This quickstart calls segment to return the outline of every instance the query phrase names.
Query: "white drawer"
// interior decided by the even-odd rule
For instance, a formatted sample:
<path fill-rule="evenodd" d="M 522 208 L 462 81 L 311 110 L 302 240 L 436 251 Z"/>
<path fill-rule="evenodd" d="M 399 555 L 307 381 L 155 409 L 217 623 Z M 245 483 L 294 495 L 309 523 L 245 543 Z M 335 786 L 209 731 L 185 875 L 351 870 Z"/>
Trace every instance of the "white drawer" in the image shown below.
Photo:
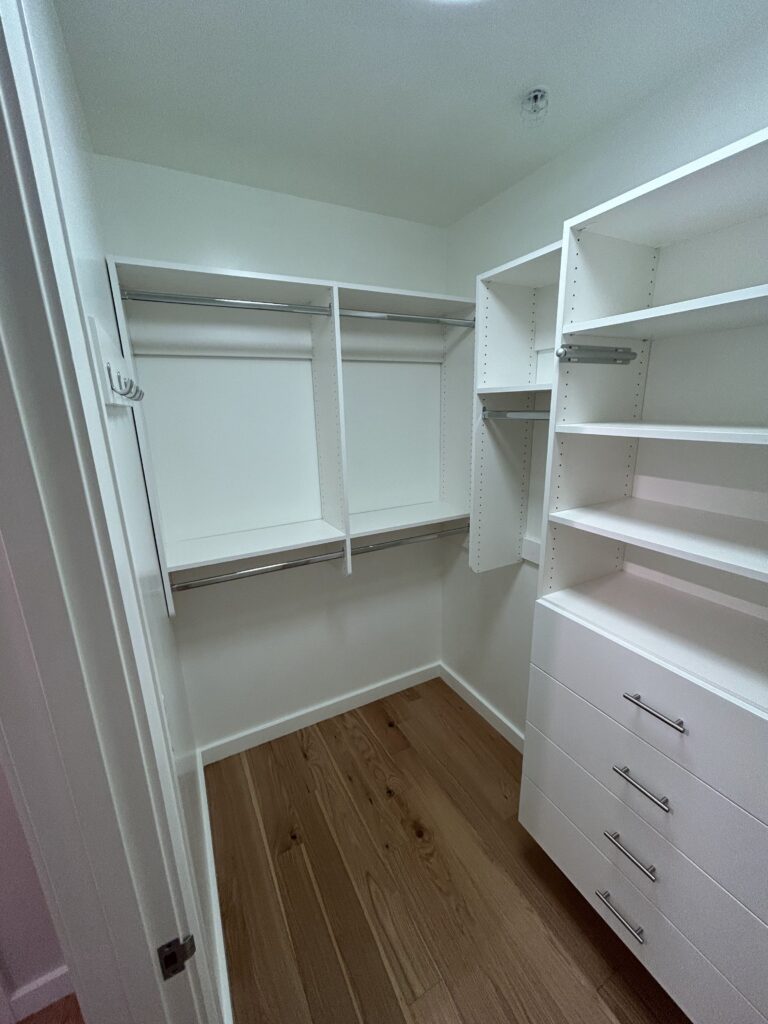
<path fill-rule="evenodd" d="M 532 662 L 713 787 L 768 824 L 768 787 L 764 778 L 768 759 L 768 717 L 680 673 L 597 631 L 540 601 L 535 610 Z M 682 734 L 626 700 L 623 693 L 640 694 L 641 700 L 673 720 L 683 719 L 686 732 Z"/>
<path fill-rule="evenodd" d="M 768 927 L 667 841 L 616 796 L 607 790 L 565 753 L 529 723 L 526 733 L 525 752 L 525 774 L 647 898 L 764 1014 L 768 1016 Z M 605 832 L 616 836 L 626 854 L 606 837 Z"/>
<path fill-rule="evenodd" d="M 765 1024 L 765 1020 L 712 964 L 625 877 L 528 778 L 524 775 L 520 806 L 520 821 L 535 839 L 696 1024 Z M 608 892 L 611 904 L 625 919 L 629 927 L 642 929 L 642 945 L 596 896 L 597 891 Z"/>
<path fill-rule="evenodd" d="M 672 844 L 744 904 L 764 922 L 768 922 L 768 827 L 551 677 L 532 666 L 528 708 L 528 720 L 668 840 Z M 633 781 L 658 798 L 667 797 L 669 810 L 665 811 L 613 769 L 628 767 Z"/>

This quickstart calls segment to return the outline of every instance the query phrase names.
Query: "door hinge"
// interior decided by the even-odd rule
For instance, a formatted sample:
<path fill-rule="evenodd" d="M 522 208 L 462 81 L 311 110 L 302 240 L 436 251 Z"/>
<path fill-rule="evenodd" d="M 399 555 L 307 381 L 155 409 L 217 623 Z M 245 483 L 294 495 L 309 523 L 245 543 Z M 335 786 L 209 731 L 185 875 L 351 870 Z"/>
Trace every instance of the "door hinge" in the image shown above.
<path fill-rule="evenodd" d="M 177 937 L 159 947 L 157 951 L 163 980 L 167 980 L 185 970 L 185 964 L 195 955 L 196 949 L 194 936 L 190 934 L 181 938 Z"/>

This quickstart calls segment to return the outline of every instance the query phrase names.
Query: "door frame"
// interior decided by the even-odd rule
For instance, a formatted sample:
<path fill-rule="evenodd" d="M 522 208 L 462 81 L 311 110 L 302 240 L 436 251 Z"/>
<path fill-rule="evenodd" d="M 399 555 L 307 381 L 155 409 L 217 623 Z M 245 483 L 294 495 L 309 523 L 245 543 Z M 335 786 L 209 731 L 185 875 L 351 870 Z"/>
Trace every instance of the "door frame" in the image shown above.
<path fill-rule="evenodd" d="M 19 26 L 4 22 L 0 36 L 0 175 L 5 185 L 0 220 L 0 562 L 0 752 L 84 1016 L 92 1024 L 218 1024 L 207 953 L 203 948 L 187 970 L 168 981 L 162 981 L 155 949 L 192 926 L 202 936 L 179 895 L 183 871 L 172 843 L 162 776 L 155 755 L 150 718 L 158 716 L 141 683 L 90 437 L 64 314 L 61 289 L 78 290 L 73 270 L 67 281 L 51 250 L 62 242 L 51 234 L 50 210 L 57 207 L 55 174 L 33 161 L 14 75 L 28 55 L 21 52 Z"/>

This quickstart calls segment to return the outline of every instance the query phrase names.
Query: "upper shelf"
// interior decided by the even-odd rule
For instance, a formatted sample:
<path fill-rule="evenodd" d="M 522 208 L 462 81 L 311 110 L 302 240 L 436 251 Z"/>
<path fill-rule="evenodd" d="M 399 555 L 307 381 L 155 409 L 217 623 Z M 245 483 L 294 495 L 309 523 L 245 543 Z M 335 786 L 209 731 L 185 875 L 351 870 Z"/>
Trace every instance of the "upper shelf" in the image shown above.
<path fill-rule="evenodd" d="M 352 538 L 360 538 L 417 527 L 442 524 L 468 518 L 469 514 L 468 509 L 459 507 L 443 501 L 437 501 L 350 514 L 350 532 Z"/>
<path fill-rule="evenodd" d="M 768 323 L 768 285 L 760 285 L 606 317 L 585 321 L 572 322 L 564 325 L 563 333 L 572 336 L 598 336 L 614 338 L 643 339 L 656 336 L 669 337 L 734 329 Z"/>
<path fill-rule="evenodd" d="M 605 235 L 655 247 L 664 246 L 764 215 L 768 210 L 768 192 L 764 186 L 768 176 L 768 129 L 763 129 L 579 215 L 567 224 L 574 230 L 586 228 Z"/>
<path fill-rule="evenodd" d="M 552 389 L 552 383 L 545 384 L 526 384 L 507 386 L 489 386 L 477 388 L 477 394 L 483 396 L 505 395 L 535 393 L 549 393 Z"/>
<path fill-rule="evenodd" d="M 768 659 L 765 654 L 768 623 L 765 618 L 749 614 L 640 576 L 632 572 L 622 571 L 545 596 L 544 602 L 661 660 L 763 709 L 768 709 Z"/>
<path fill-rule="evenodd" d="M 431 293 L 421 293 L 399 290 L 370 288 L 359 286 L 341 284 L 339 288 L 339 305 L 341 309 L 365 311 L 369 310 L 397 315 L 410 315 L 432 317 L 440 317 L 471 318 L 474 314 L 474 299 Z"/>
<path fill-rule="evenodd" d="M 619 541 L 754 579 L 768 582 L 768 523 L 659 502 L 635 498 L 626 498 L 600 504 L 550 513 L 550 521 Z"/>
<path fill-rule="evenodd" d="M 487 284 L 510 284 L 526 287 L 538 288 L 558 284 L 562 246 L 563 241 L 559 240 L 547 246 L 481 274 L 479 280 Z"/>
<path fill-rule="evenodd" d="M 768 445 L 768 427 L 750 426 L 745 427 L 731 426 L 693 425 L 638 422 L 597 422 L 593 423 L 558 423 L 555 428 L 557 434 L 571 434 L 688 441 L 734 444 Z"/>

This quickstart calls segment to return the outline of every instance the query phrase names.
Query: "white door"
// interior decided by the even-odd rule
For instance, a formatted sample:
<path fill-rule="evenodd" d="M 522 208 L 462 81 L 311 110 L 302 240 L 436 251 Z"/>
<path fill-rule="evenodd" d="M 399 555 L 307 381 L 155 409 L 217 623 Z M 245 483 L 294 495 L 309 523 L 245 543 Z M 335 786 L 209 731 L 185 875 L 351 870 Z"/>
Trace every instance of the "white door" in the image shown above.
<path fill-rule="evenodd" d="M 107 333 L 112 330 L 105 270 L 102 298 L 82 222 L 87 214 L 70 199 L 79 183 L 71 132 L 55 81 L 55 21 L 45 0 L 0 0 L 4 32 L 0 45 L 0 177 L 4 183 L 0 213 L 0 577 L 0 740 L 62 945 L 87 1019 L 95 1024 L 218 1024 L 220 1017 L 203 936 L 178 787 L 179 761 L 171 747 L 161 688 L 163 667 L 153 657 L 153 650 L 173 665 L 173 652 L 148 640 L 159 619 L 151 601 L 152 579 L 128 547 L 129 522 L 117 493 L 137 467 L 126 463 L 122 482 L 114 469 L 135 441 L 130 413 L 111 425 L 98 388 L 87 331 L 91 313 Z M 191 930 L 197 936 L 198 952 L 185 971 L 168 980 L 162 979 L 156 947 Z"/>

